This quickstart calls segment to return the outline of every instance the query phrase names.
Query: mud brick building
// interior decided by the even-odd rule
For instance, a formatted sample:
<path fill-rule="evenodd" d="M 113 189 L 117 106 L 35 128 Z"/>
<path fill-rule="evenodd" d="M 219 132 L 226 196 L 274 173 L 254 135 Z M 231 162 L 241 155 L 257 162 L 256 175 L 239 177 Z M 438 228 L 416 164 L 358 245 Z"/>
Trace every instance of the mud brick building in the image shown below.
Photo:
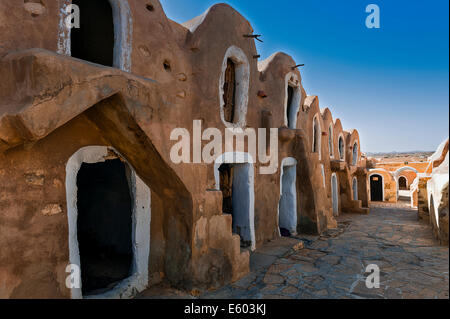
<path fill-rule="evenodd" d="M 318 96 L 309 96 L 302 86 L 302 78 L 296 61 L 284 53 L 275 53 L 266 60 L 259 62 L 251 24 L 229 5 L 216 4 L 202 15 L 183 24 L 168 20 L 158 0 L 9 0 L 0 2 L 0 194 L 0 298 L 33 298 L 129 297 L 164 278 L 177 288 L 216 287 L 239 279 L 249 271 L 249 254 L 267 241 L 283 235 L 323 232 L 336 226 L 335 216 L 343 212 L 367 213 L 369 200 L 366 163 L 356 130 L 344 130 L 339 119 L 333 118 L 329 108 L 321 109 Z M 262 163 L 222 152 L 213 163 L 174 163 L 171 159 L 171 132 L 176 128 L 185 128 L 191 134 L 194 120 L 200 120 L 204 128 L 277 128 L 278 168 L 274 174 L 259 174 Z M 69 29 L 65 23 L 72 11 L 66 9 L 73 1 L 81 10 L 81 29 Z M 67 286 L 68 265 L 77 265 L 81 268 L 82 287 Z"/>

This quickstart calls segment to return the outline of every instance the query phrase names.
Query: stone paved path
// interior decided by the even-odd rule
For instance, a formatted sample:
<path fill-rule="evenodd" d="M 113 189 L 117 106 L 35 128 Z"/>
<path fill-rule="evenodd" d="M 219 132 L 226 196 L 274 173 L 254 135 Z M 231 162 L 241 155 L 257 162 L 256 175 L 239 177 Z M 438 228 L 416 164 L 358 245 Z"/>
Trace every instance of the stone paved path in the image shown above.
<path fill-rule="evenodd" d="M 433 238 L 430 226 L 423 222 L 418 221 L 416 212 L 404 206 L 380 205 L 372 207 L 370 215 L 344 215 L 338 218 L 339 228 L 321 236 L 301 236 L 297 238 L 284 238 L 267 244 L 251 256 L 251 273 L 236 283 L 219 289 L 201 294 L 198 298 L 293 298 L 297 299 L 312 298 L 449 298 L 449 248 L 440 246 Z M 376 264 L 380 269 L 380 288 L 367 289 L 365 282 L 365 269 L 368 264 Z M 295 251 L 291 249 L 299 240 L 303 240 L 305 248 Z"/>

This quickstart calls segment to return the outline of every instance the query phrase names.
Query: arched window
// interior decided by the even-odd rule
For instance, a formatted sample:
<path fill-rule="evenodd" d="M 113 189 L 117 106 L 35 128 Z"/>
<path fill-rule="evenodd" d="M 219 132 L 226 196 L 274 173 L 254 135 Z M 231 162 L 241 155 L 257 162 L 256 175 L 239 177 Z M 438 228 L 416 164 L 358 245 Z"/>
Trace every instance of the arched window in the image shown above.
<path fill-rule="evenodd" d="M 359 150 L 358 149 L 358 145 L 356 141 L 353 146 L 352 155 L 352 165 L 357 165 L 358 158 L 358 154 Z"/>
<path fill-rule="evenodd" d="M 286 75 L 286 89 L 285 112 L 285 124 L 288 128 L 292 129 L 296 129 L 297 123 L 297 118 L 300 106 L 301 100 L 301 95 L 300 82 L 297 75 L 291 72 Z"/>
<path fill-rule="evenodd" d="M 320 124 L 318 120 L 318 115 L 316 115 L 313 120 L 313 135 L 312 152 L 315 153 L 319 153 L 319 160 L 321 157 L 321 133 Z"/>
<path fill-rule="evenodd" d="M 329 137 L 328 136 L 329 149 L 330 157 L 334 157 L 334 153 L 333 136 L 333 129 L 332 124 L 330 124 L 328 133 Z"/>
<path fill-rule="evenodd" d="M 70 264 L 81 266 L 81 275 L 82 287 L 71 287 L 72 298 L 80 298 L 87 296 L 98 298 L 103 298 L 107 297 L 116 298 L 131 296 L 135 290 L 142 289 L 142 284 L 148 282 L 148 267 L 150 244 L 151 197 L 149 188 L 139 177 L 131 165 L 111 147 L 99 146 L 87 146 L 79 150 L 71 156 L 66 165 L 66 179 L 65 183 L 67 203 L 67 212 L 69 240 L 69 256 Z"/>
<path fill-rule="evenodd" d="M 223 62 L 219 85 L 220 115 L 222 121 L 226 127 L 233 128 L 241 128 L 245 126 L 248 101 L 248 95 L 250 75 L 250 66 L 246 55 L 239 47 L 231 46 L 226 52 Z"/>
<path fill-rule="evenodd" d="M 339 155 L 340 160 L 344 160 L 345 156 L 345 146 L 344 141 L 342 136 L 340 136 L 339 139 L 338 143 Z"/>

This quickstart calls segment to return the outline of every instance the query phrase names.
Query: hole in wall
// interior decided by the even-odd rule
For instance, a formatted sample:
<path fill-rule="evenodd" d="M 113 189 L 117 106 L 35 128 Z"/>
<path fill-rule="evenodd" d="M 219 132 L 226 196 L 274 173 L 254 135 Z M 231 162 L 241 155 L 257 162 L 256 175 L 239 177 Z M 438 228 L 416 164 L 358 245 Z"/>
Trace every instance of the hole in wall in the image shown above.
<path fill-rule="evenodd" d="M 163 63 L 163 66 L 166 71 L 171 72 L 171 65 L 169 61 L 167 60 L 166 59 Z"/>
<path fill-rule="evenodd" d="M 141 54 L 145 57 L 150 57 L 151 55 L 150 51 L 147 46 L 143 45 L 141 45 L 138 47 Z"/>
<path fill-rule="evenodd" d="M 147 5 L 146 3 L 146 8 L 148 11 L 153 12 L 154 10 L 154 6 L 152 4 L 148 3 Z"/>

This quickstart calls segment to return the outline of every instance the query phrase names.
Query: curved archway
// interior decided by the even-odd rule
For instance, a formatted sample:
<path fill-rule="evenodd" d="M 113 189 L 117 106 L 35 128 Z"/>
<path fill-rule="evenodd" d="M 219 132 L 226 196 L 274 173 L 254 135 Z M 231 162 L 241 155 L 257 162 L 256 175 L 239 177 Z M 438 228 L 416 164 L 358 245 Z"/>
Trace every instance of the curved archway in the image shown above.
<path fill-rule="evenodd" d="M 72 298 L 82 298 L 87 295 L 93 298 L 115 298 L 132 296 L 135 290 L 141 291 L 147 287 L 148 281 L 148 266 L 150 247 L 150 190 L 137 174 L 132 166 L 113 147 L 99 146 L 89 146 L 82 148 L 72 155 L 66 164 L 66 190 L 69 236 L 69 254 L 70 264 L 80 266 L 82 284 L 83 288 L 75 284 L 71 290 Z M 130 189 L 117 189 L 115 184 L 121 184 Z M 104 275 L 110 272 L 108 267 L 114 267 L 114 275 Z M 117 164 L 113 168 L 107 167 L 108 163 Z M 130 201 L 127 207 L 126 199 L 131 193 Z M 121 178 L 120 165 L 125 168 Z M 106 290 L 111 284 L 115 284 L 112 289 Z M 127 260 L 130 253 L 133 260 Z M 114 180 L 110 178 L 116 176 Z"/>
<path fill-rule="evenodd" d="M 417 174 L 419 174 L 419 171 L 416 169 L 412 167 L 408 166 L 403 166 L 405 167 L 402 167 L 395 171 L 394 174 L 395 177 L 399 176 L 401 172 L 408 170 L 412 170 L 413 171 Z"/>
<path fill-rule="evenodd" d="M 374 173 L 369 175 L 370 193 L 370 200 L 373 201 L 384 201 L 384 179 L 382 175 L 377 173 Z"/>

